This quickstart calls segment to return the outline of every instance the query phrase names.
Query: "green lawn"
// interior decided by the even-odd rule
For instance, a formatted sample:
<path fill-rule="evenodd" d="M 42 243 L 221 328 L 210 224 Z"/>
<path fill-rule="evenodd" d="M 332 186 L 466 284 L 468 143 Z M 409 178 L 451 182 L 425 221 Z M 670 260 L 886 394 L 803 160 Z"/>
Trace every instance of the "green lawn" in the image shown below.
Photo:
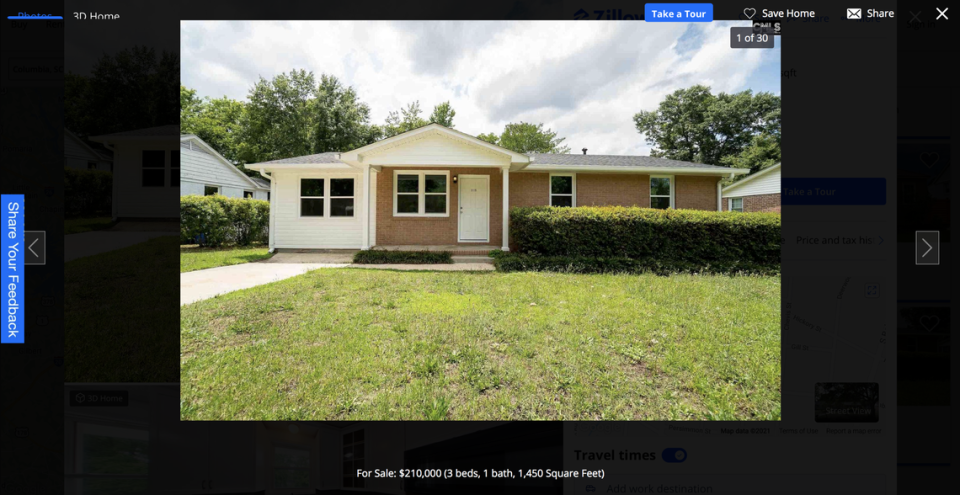
<path fill-rule="evenodd" d="M 181 307 L 181 417 L 186 420 L 417 420 L 422 419 L 489 420 L 563 419 L 568 420 L 743 420 L 780 418 L 780 277 L 576 275 L 540 273 L 403 272 L 349 269 L 322 269 L 301 276 Z"/>
<path fill-rule="evenodd" d="M 177 365 L 178 344 L 175 330 L 179 303 L 179 276 L 174 270 L 178 241 L 176 235 L 155 238 L 126 248 L 68 262 L 64 266 L 65 369 L 67 382 L 175 382 L 179 380 Z"/>
<path fill-rule="evenodd" d="M 76 234 L 79 233 L 104 229 L 112 227 L 115 223 L 111 217 L 98 217 L 94 218 L 73 218 L 64 220 L 64 235 Z"/>
<path fill-rule="evenodd" d="M 194 245 L 180 247 L 180 273 L 216 267 L 240 264 L 265 259 L 271 257 L 267 247 L 259 246 L 215 248 L 202 248 Z"/>

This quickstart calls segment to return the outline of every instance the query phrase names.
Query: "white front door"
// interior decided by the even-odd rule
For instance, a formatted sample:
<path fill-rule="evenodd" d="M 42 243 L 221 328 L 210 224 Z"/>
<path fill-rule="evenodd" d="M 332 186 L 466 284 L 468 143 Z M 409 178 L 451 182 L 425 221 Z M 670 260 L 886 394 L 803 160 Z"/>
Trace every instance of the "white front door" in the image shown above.
<path fill-rule="evenodd" d="M 469 176 L 459 175 L 459 242 L 489 242 L 489 176 Z"/>

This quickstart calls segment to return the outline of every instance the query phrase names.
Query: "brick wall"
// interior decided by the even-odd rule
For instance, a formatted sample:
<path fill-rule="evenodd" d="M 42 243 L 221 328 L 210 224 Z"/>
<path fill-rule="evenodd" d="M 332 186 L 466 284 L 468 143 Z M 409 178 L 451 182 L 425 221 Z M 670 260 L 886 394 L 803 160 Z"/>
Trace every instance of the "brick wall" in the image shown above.
<path fill-rule="evenodd" d="M 394 170 L 423 170 L 425 167 L 384 167 L 379 174 L 377 182 L 377 245 L 476 245 L 476 243 L 458 243 L 458 184 L 452 184 L 453 177 L 459 175 L 490 175 L 490 245 L 502 246 L 502 177 L 499 169 L 481 168 L 450 168 L 449 201 L 450 217 L 394 217 L 393 212 Z"/>
<path fill-rule="evenodd" d="M 713 211 L 717 211 L 717 187 L 720 177 L 698 176 L 686 176 L 676 175 L 676 189 L 674 193 L 675 208 L 680 209 L 692 209 Z"/>
<path fill-rule="evenodd" d="M 576 182 L 577 186 L 577 206 L 633 206 L 650 207 L 650 188 L 648 175 L 624 174 L 592 174 L 578 173 Z"/>
<path fill-rule="evenodd" d="M 743 202 L 744 212 L 770 212 L 781 213 L 781 194 L 774 194 L 747 196 L 743 197 Z M 729 211 L 729 198 L 723 198 L 723 211 Z"/>
<path fill-rule="evenodd" d="M 519 207 L 542 206 L 549 205 L 549 173 L 510 173 L 510 207 Z"/>

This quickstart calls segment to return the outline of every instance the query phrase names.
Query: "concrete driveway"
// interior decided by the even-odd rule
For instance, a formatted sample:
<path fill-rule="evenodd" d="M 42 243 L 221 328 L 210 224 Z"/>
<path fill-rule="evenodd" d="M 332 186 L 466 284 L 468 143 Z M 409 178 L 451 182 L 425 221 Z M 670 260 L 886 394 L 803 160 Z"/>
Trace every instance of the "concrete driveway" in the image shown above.
<path fill-rule="evenodd" d="M 184 273 L 180 273 L 180 304 L 184 305 L 234 291 L 253 287 L 300 275 L 309 271 L 321 268 L 339 268 L 349 265 L 345 263 L 281 263 L 255 262 L 249 263 L 208 269 Z"/>

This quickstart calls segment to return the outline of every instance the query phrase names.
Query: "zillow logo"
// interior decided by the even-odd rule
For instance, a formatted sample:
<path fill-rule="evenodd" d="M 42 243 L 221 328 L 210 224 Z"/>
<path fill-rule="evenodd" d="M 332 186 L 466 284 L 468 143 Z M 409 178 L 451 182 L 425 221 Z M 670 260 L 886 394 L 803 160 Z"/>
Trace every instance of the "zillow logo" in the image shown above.
<path fill-rule="evenodd" d="M 591 15 L 593 20 L 643 20 L 642 16 L 635 13 L 633 14 L 624 14 L 622 9 L 593 10 L 590 14 L 582 8 L 574 14 L 574 20 L 579 20 L 591 18 Z"/>

